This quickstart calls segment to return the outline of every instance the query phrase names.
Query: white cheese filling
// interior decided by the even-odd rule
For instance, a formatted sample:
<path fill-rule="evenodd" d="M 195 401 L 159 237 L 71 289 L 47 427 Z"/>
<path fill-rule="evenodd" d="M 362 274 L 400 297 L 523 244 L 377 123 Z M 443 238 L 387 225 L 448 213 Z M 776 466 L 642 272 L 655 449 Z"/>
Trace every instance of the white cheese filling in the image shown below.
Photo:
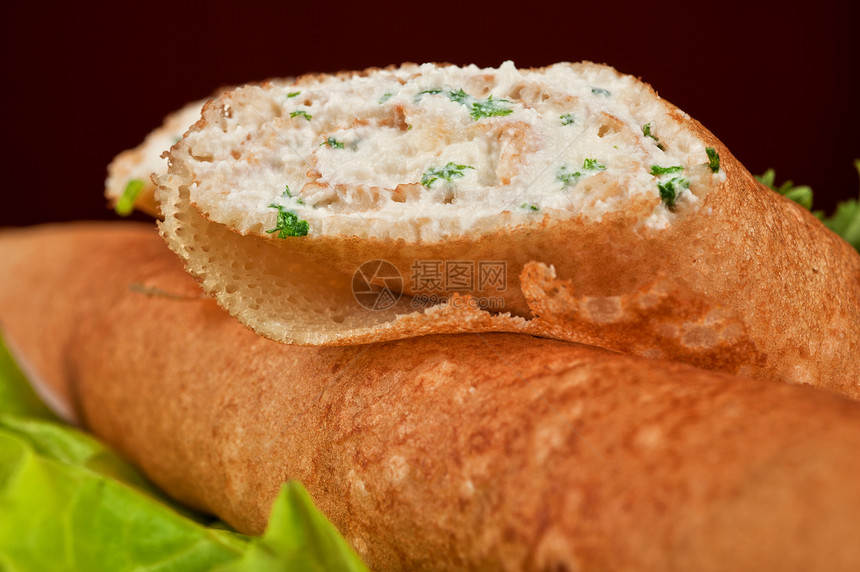
<path fill-rule="evenodd" d="M 661 101 L 639 81 L 603 66 L 558 64 L 542 70 L 518 70 L 508 61 L 498 69 L 440 67 L 430 64 L 325 79 L 309 78 L 297 83 L 244 87 L 221 98 L 224 105 L 215 125 L 188 134 L 194 179 L 190 199 L 212 219 L 247 233 L 271 230 L 279 207 L 308 222 L 309 235 L 331 233 L 413 239 L 440 238 L 506 225 L 529 224 L 547 215 L 556 218 L 583 216 L 594 221 L 641 198 L 653 207 L 640 222 L 648 227 L 663 228 L 684 209 L 695 208 L 701 195 L 725 176 L 711 173 L 704 143 L 668 117 Z M 678 168 L 672 173 L 653 175 L 652 166 Z M 670 191 L 659 189 L 675 178 Z"/>

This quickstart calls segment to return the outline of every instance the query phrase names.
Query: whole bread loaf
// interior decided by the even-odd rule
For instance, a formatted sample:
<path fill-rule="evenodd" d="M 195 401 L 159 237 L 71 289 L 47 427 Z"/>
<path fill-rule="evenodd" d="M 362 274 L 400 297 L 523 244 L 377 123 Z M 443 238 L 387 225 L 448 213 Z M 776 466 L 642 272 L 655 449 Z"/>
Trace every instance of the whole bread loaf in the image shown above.
<path fill-rule="evenodd" d="M 158 199 L 165 218 L 160 231 L 206 291 L 241 322 L 275 341 L 316 345 L 363 343 L 434 333 L 510 331 L 586 343 L 626 353 L 667 358 L 719 370 L 813 385 L 858 398 L 860 391 L 860 255 L 802 208 L 759 184 L 708 130 L 659 96 L 647 84 L 604 65 L 580 63 L 521 70 L 507 63 L 496 69 L 425 64 L 301 78 L 295 81 L 247 86 L 228 91 L 204 108 L 203 117 L 169 153 L 170 170 L 159 179 Z"/>
<path fill-rule="evenodd" d="M 261 532 L 279 485 L 288 478 L 300 479 L 326 514 L 373 569 L 646 570 L 855 570 L 860 558 L 856 532 L 860 526 L 860 409 L 856 403 L 810 389 L 704 371 L 686 365 L 626 356 L 569 343 L 510 334 L 432 336 L 351 347 L 302 347 L 272 342 L 243 327 L 208 300 L 151 228 L 124 224 L 70 226 L 5 232 L 0 237 L 0 317 L 8 342 L 85 426 L 112 444 L 178 500 L 218 515 L 245 533 Z"/>

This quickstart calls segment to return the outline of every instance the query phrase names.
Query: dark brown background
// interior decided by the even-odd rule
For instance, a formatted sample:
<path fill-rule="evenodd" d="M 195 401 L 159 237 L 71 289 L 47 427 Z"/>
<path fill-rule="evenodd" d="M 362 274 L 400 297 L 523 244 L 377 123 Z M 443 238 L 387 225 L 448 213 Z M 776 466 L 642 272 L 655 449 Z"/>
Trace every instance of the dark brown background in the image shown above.
<path fill-rule="evenodd" d="M 629 8 L 614 2 L 520 3 L 426 2 L 375 4 L 313 2 L 264 5 L 246 1 L 225 5 L 131 4 L 131 8 L 96 9 L 79 4 L 58 8 L 34 2 L 8 10 L 2 24 L 3 60 L 4 170 L 0 225 L 112 217 L 101 196 L 106 165 L 118 151 L 134 146 L 170 112 L 222 85 L 309 72 L 382 66 L 405 61 L 437 61 L 494 66 L 509 58 L 519 66 L 540 66 L 563 60 L 601 61 L 647 80 L 665 97 L 711 128 L 755 174 L 774 166 L 779 181 L 789 178 L 814 187 L 817 208 L 832 209 L 837 200 L 858 195 L 858 178 L 851 161 L 860 155 L 860 27 L 856 8 L 848 1 L 819 1 L 800 8 L 785 1 L 768 7 L 746 3 L 666 1 Z"/>

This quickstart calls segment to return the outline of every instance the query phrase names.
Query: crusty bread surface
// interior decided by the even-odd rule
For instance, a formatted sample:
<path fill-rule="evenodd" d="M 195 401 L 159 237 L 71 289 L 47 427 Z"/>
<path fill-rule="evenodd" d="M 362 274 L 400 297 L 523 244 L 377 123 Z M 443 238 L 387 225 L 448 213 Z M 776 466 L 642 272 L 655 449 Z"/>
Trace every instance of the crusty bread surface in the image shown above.
<path fill-rule="evenodd" d="M 853 570 L 860 561 L 856 532 L 860 523 L 860 409 L 856 403 L 810 389 L 709 372 L 681 364 L 625 356 L 575 344 L 512 334 L 447 335 L 347 347 L 302 347 L 272 342 L 239 325 L 202 293 L 149 226 L 102 224 L 8 231 L 0 234 L 0 317 L 6 336 L 72 405 L 82 423 L 134 461 L 162 488 L 188 504 L 214 513 L 244 532 L 260 533 L 279 484 L 290 477 L 302 480 L 320 507 L 373 569 L 647 570 Z"/>
<path fill-rule="evenodd" d="M 390 340 L 425 334 L 507 331 L 581 342 L 636 355 L 664 357 L 733 373 L 812 385 L 857 398 L 860 386 L 860 255 L 801 207 L 761 186 L 712 133 L 637 79 L 596 63 L 560 64 L 535 70 L 518 70 L 509 62 L 498 68 L 412 65 L 238 88 L 207 105 L 200 120 L 170 152 L 171 169 L 159 179 L 158 197 L 165 219 L 160 230 L 186 267 L 229 313 L 262 335 L 281 342 L 314 345 L 340 345 Z M 652 304 L 669 289 L 690 305 Z M 377 295 L 385 304 L 364 305 L 356 291 Z M 381 262 L 388 264 L 388 275 L 371 271 Z M 674 180 L 675 194 L 670 202 L 666 185 Z M 649 334 L 635 336 L 644 323 Z"/>

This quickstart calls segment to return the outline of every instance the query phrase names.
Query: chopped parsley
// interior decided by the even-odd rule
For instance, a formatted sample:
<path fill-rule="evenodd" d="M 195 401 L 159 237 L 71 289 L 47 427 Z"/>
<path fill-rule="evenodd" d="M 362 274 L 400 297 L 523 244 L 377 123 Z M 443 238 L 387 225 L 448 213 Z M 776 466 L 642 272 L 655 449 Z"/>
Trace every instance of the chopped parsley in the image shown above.
<path fill-rule="evenodd" d="M 379 98 L 378 102 L 379 104 L 383 104 L 390 99 L 393 95 L 394 94 L 390 92 L 386 92 Z"/>
<path fill-rule="evenodd" d="M 427 89 L 429 90 L 424 90 L 418 93 L 415 97 L 416 104 L 421 98 L 421 96 L 426 94 L 433 95 L 440 94 L 444 92 L 446 90 L 438 89 Z"/>
<path fill-rule="evenodd" d="M 454 102 L 466 106 L 469 110 L 470 116 L 476 121 L 482 118 L 504 116 L 511 114 L 514 111 L 505 105 L 511 103 L 509 100 L 501 99 L 494 99 L 491 94 L 486 100 L 479 100 L 472 97 L 462 89 L 453 90 L 449 88 L 442 89 L 431 89 L 422 91 L 417 94 L 415 99 L 417 103 L 423 95 L 444 95 Z"/>
<path fill-rule="evenodd" d="M 571 113 L 567 113 L 560 116 L 561 124 L 565 126 L 570 125 L 574 123 L 574 117 Z"/>
<path fill-rule="evenodd" d="M 300 116 L 304 118 L 308 121 L 312 120 L 312 115 L 307 112 L 308 111 L 302 110 L 298 110 L 290 113 L 290 118 L 294 118 Z"/>
<path fill-rule="evenodd" d="M 612 94 L 611 93 L 610 91 L 603 88 L 596 87 L 592 87 L 591 89 L 591 93 L 597 95 L 599 95 L 604 97 L 608 97 Z"/>
<path fill-rule="evenodd" d="M 651 175 L 657 176 L 675 173 L 679 172 L 684 170 L 684 167 L 680 165 L 675 166 L 663 167 L 656 165 L 652 165 L 650 171 Z"/>
<path fill-rule="evenodd" d="M 340 149 L 344 149 L 345 147 L 343 143 L 338 141 L 333 137 L 329 136 L 326 141 L 320 144 L 320 146 L 326 145 L 333 148 Z"/>
<path fill-rule="evenodd" d="M 470 116 L 475 120 L 487 117 L 505 116 L 513 113 L 513 110 L 503 105 L 510 102 L 504 99 L 494 100 L 492 95 L 485 101 L 476 101 L 471 104 Z"/>
<path fill-rule="evenodd" d="M 444 167 L 428 169 L 423 175 L 421 179 L 421 184 L 429 189 L 436 181 L 441 179 L 451 183 L 454 178 L 460 178 L 465 176 L 463 171 L 466 169 L 474 169 L 474 167 L 466 165 L 459 165 L 449 161 Z"/>
<path fill-rule="evenodd" d="M 298 91 L 294 91 L 296 92 L 292 92 L 288 93 L 286 97 L 289 98 L 293 98 L 298 96 L 302 92 Z"/>
<path fill-rule="evenodd" d="M 582 168 L 586 170 L 597 170 L 601 171 L 606 170 L 606 166 L 600 163 L 596 159 L 590 158 L 586 158 L 583 163 Z"/>
<path fill-rule="evenodd" d="M 114 207 L 115 212 L 121 216 L 128 216 L 134 211 L 134 204 L 137 198 L 145 186 L 145 182 L 140 179 L 131 179 L 128 182 L 121 196 Z"/>
<path fill-rule="evenodd" d="M 689 188 L 690 184 L 689 180 L 683 177 L 674 177 L 657 185 L 662 200 L 666 205 L 670 209 L 674 207 L 677 199 L 677 194 L 683 189 Z"/>
<path fill-rule="evenodd" d="M 578 171 L 574 172 L 570 170 L 567 166 L 561 166 L 556 175 L 556 180 L 563 183 L 563 186 L 566 187 L 572 184 L 575 185 L 579 180 L 582 176 L 582 173 Z"/>
<path fill-rule="evenodd" d="M 651 129 L 651 123 L 647 123 L 642 126 L 642 131 L 644 136 L 652 139 L 657 142 L 657 146 L 661 151 L 665 150 L 663 145 L 660 142 L 659 138 L 652 134 Z"/>
<path fill-rule="evenodd" d="M 720 159 L 719 155 L 715 149 L 711 147 L 706 147 L 706 153 L 708 157 L 708 165 L 710 169 L 713 173 L 719 172 L 720 168 Z"/>
<path fill-rule="evenodd" d="M 294 198 L 290 191 L 289 186 L 285 184 L 285 189 L 282 195 L 284 197 L 290 198 Z M 296 198 L 297 205 L 298 204 L 303 205 L 304 203 L 303 199 L 301 198 Z"/>
<path fill-rule="evenodd" d="M 471 96 L 462 89 L 453 90 L 449 88 L 436 88 L 432 89 L 424 90 L 415 95 L 416 104 L 420 100 L 422 95 L 443 95 L 449 98 L 453 102 L 465 105 L 468 105 Z"/>
<path fill-rule="evenodd" d="M 307 220 L 300 220 L 294 212 L 285 210 L 282 206 L 273 203 L 268 207 L 277 209 L 276 227 L 265 232 L 270 233 L 278 232 L 277 237 L 283 239 L 290 237 L 307 236 L 309 228 Z"/>
<path fill-rule="evenodd" d="M 470 97 L 462 88 L 454 91 L 448 90 L 446 94 L 451 101 L 464 105 L 468 105 Z"/>
<path fill-rule="evenodd" d="M 536 205 L 531 203 L 522 203 L 521 208 L 532 211 L 538 211 L 539 209 L 540 208 Z"/>

